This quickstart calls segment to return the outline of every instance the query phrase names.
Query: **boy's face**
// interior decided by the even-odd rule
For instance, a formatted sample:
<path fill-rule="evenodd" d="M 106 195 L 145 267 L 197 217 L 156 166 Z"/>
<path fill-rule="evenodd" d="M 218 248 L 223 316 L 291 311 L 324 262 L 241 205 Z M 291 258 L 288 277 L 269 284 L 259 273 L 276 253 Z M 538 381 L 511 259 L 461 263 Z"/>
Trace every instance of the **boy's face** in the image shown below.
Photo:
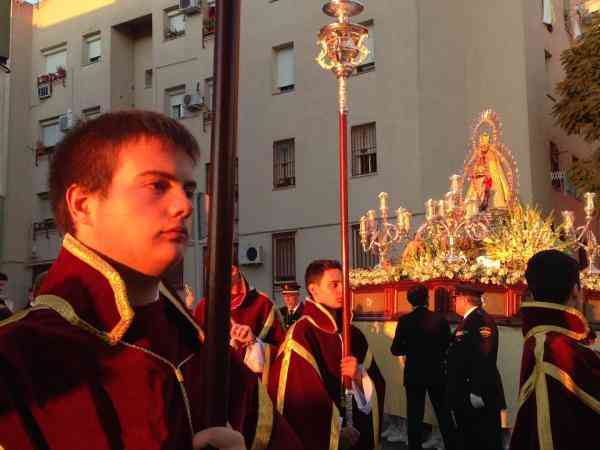
<path fill-rule="evenodd" d="M 339 309 L 343 306 L 342 283 L 342 271 L 338 269 L 326 269 L 319 283 L 312 283 L 309 287 L 312 296 L 315 301 L 324 305 L 332 309 Z"/>
<path fill-rule="evenodd" d="M 115 261 L 148 276 L 159 276 L 172 264 L 183 256 L 188 237 L 189 219 L 193 210 L 192 200 L 196 186 L 193 176 L 193 160 L 182 150 L 170 151 L 160 139 L 144 137 L 123 145 L 119 152 L 118 161 L 111 184 L 106 195 L 92 194 L 89 201 L 89 222 L 78 228 L 77 237 L 97 251 Z"/>

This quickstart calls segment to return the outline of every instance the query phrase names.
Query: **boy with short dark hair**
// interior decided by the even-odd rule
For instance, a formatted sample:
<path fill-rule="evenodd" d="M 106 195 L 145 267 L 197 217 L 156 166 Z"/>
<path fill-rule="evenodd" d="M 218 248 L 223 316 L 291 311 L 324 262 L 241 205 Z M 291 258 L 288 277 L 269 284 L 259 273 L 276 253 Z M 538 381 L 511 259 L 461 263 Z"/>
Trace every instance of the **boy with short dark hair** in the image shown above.
<path fill-rule="evenodd" d="M 521 304 L 523 323 L 524 346 L 521 367 L 519 407 L 510 445 L 511 450 L 548 449 L 572 450 L 597 447 L 597 428 L 600 423 L 600 354 L 587 346 L 596 338 L 582 312 L 582 297 L 577 260 L 557 250 L 548 250 L 537 253 L 529 260 L 525 276 L 534 300 Z"/>
<path fill-rule="evenodd" d="M 203 407 L 204 334 L 174 292 L 160 281 L 166 270 L 182 258 L 186 245 L 195 186 L 193 170 L 200 153 L 195 139 L 180 123 L 155 112 L 121 110 L 78 125 L 57 147 L 50 168 L 50 196 L 57 223 L 66 234 L 60 254 L 48 272 L 32 307 L 13 316 L 0 327 L 0 446 L 9 449 L 75 449 L 102 450 L 126 448 L 152 450 L 198 449 L 208 444 L 232 450 L 246 448 L 279 448 L 282 442 L 300 448 L 285 422 L 273 415 L 270 400 L 256 377 L 247 371 L 240 360 L 231 356 L 230 425 L 245 436 L 224 427 L 204 430 Z"/>

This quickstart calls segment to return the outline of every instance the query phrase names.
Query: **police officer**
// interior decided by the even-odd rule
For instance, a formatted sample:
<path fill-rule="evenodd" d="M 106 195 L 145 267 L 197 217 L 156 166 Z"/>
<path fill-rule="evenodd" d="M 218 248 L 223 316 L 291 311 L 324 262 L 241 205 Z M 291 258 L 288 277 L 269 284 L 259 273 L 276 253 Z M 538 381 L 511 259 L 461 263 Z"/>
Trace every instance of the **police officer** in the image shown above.
<path fill-rule="evenodd" d="M 299 295 L 300 285 L 294 281 L 292 282 L 284 283 L 282 286 L 282 295 L 285 306 L 281 307 L 280 311 L 285 329 L 287 329 L 297 320 L 302 316 L 304 304 L 300 300 Z"/>
<path fill-rule="evenodd" d="M 453 335 L 448 352 L 447 365 L 447 400 L 458 430 L 458 447 L 467 450 L 502 450 L 502 442 L 500 411 L 506 407 L 502 384 L 497 365 L 498 341 L 498 329 L 493 319 L 482 307 L 482 291 L 467 285 L 459 285 L 455 291 L 455 310 L 462 318 Z"/>

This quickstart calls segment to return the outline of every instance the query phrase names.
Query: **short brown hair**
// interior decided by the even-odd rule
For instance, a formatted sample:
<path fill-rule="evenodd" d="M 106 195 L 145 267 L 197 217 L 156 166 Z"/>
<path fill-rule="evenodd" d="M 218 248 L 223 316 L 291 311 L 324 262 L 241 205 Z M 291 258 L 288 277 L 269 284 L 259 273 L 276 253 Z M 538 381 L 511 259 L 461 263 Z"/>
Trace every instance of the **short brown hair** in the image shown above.
<path fill-rule="evenodd" d="M 307 291 L 309 286 L 314 283 L 318 284 L 321 280 L 325 271 L 333 269 L 343 270 L 339 261 L 330 259 L 323 259 L 321 260 L 316 260 L 311 262 L 307 268 L 305 274 L 305 284 Z M 312 294 L 308 291 L 309 295 L 312 299 Z"/>
<path fill-rule="evenodd" d="M 124 144 L 142 138 L 154 138 L 162 141 L 166 144 L 165 148 L 170 150 L 181 149 L 196 163 L 200 154 L 198 143 L 194 137 L 185 127 L 175 120 L 155 112 L 138 110 L 127 110 L 106 113 L 93 120 L 81 122 L 70 131 L 58 145 L 51 161 L 49 175 L 49 195 L 53 211 L 57 224 L 62 231 L 71 233 L 75 232 L 73 222 L 67 207 L 65 195 L 69 187 L 75 184 L 82 186 L 89 192 L 106 194 L 111 183 L 118 159 L 119 151 Z"/>

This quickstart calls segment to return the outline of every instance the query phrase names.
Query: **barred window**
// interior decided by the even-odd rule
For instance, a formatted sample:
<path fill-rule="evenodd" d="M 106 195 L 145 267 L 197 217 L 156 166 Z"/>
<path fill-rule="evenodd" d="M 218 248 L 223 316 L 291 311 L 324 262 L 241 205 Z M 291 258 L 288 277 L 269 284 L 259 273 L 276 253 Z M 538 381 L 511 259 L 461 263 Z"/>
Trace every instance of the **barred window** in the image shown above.
<path fill-rule="evenodd" d="M 374 173 L 377 173 L 377 165 L 376 126 L 375 122 L 352 127 L 351 132 L 352 166 L 352 175 L 356 176 Z"/>
<path fill-rule="evenodd" d="M 276 284 L 288 281 L 292 281 L 296 279 L 295 248 L 295 232 L 290 232 L 286 233 L 281 233 L 272 235 L 273 243 L 273 267 L 274 283 Z"/>
<path fill-rule="evenodd" d="M 273 155 L 274 167 L 273 182 L 274 188 L 279 188 L 284 187 L 295 186 L 295 141 L 293 138 L 274 142 L 273 147 Z"/>
<path fill-rule="evenodd" d="M 377 255 L 371 252 L 367 253 L 363 251 L 361 240 L 359 232 L 360 228 L 360 224 L 353 224 L 352 227 L 352 268 L 374 268 L 377 264 Z"/>

